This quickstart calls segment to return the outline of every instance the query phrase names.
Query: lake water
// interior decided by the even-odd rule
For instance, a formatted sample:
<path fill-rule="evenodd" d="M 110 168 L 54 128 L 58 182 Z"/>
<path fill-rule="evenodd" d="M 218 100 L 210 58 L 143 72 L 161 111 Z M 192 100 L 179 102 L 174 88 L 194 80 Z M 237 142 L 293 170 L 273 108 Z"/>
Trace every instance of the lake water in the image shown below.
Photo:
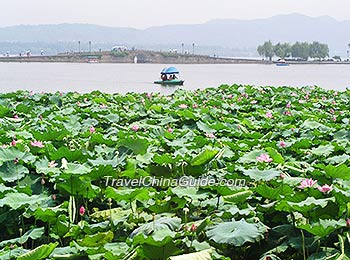
<path fill-rule="evenodd" d="M 87 92 L 98 90 L 109 93 L 144 92 L 160 92 L 166 94 L 173 92 L 177 87 L 164 87 L 152 83 L 158 78 L 160 70 L 167 65 L 159 64 L 103 64 L 51 63 L 0 63 L 0 92 L 9 92 L 21 89 L 32 90 L 36 92 L 50 92 L 61 91 L 66 92 L 70 91 Z M 291 65 L 287 67 L 280 67 L 273 65 L 243 64 L 217 65 L 196 64 L 186 65 L 175 65 L 181 71 L 181 78 L 185 80 L 184 89 L 195 89 L 209 87 L 216 87 L 222 84 L 242 84 L 280 86 L 296 86 L 317 85 L 327 89 L 334 89 L 343 90 L 350 86 L 350 65 Z"/>

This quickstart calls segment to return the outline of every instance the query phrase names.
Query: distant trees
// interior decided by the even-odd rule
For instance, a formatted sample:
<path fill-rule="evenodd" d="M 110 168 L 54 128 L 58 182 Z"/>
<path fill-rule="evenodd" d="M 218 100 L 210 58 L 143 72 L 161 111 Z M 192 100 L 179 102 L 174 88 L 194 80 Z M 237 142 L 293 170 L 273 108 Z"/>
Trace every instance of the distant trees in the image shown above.
<path fill-rule="evenodd" d="M 274 55 L 282 59 L 287 57 L 291 57 L 304 60 L 311 58 L 323 59 L 329 56 L 329 49 L 327 44 L 323 44 L 316 41 L 311 43 L 305 42 L 297 42 L 292 45 L 288 43 L 278 43 L 275 45 L 272 44 L 271 41 L 267 41 L 262 45 L 258 46 L 257 50 L 259 55 L 268 58 L 270 61 Z"/>
<path fill-rule="evenodd" d="M 262 46 L 258 46 L 257 50 L 260 56 L 263 56 L 269 58 L 270 61 L 274 55 L 274 48 L 271 41 L 267 41 L 269 42 L 265 42 Z"/>

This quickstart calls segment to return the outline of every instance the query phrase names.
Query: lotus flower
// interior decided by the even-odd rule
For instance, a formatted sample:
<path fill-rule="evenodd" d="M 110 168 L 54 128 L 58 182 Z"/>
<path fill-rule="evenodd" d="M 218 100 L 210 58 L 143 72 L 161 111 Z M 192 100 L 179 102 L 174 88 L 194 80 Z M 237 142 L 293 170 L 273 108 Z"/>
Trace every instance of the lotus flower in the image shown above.
<path fill-rule="evenodd" d="M 13 118 L 15 119 L 19 119 L 19 116 L 18 115 L 14 115 Z"/>
<path fill-rule="evenodd" d="M 137 132 L 139 130 L 139 126 L 138 125 L 134 125 L 130 128 L 134 131 Z"/>
<path fill-rule="evenodd" d="M 91 134 L 97 131 L 95 129 L 92 125 L 89 130 Z"/>
<path fill-rule="evenodd" d="M 268 118 L 270 119 L 274 118 L 273 117 L 272 113 L 269 111 L 264 115 Z"/>
<path fill-rule="evenodd" d="M 64 169 L 68 169 L 68 163 L 66 159 L 64 158 L 62 158 L 61 161 L 61 168 Z"/>
<path fill-rule="evenodd" d="M 11 145 L 12 146 L 16 146 L 17 142 L 16 140 L 12 140 Z"/>
<path fill-rule="evenodd" d="M 185 104 L 181 104 L 180 103 L 179 108 L 184 109 L 186 109 L 188 106 Z"/>
<path fill-rule="evenodd" d="M 82 217 L 85 213 L 85 209 L 82 205 L 79 210 L 79 213 Z"/>
<path fill-rule="evenodd" d="M 206 133 L 206 135 L 205 133 L 206 137 L 211 138 L 215 138 L 215 135 L 212 133 Z"/>
<path fill-rule="evenodd" d="M 192 224 L 190 230 L 191 232 L 195 232 L 197 230 L 197 226 L 194 224 Z"/>
<path fill-rule="evenodd" d="M 326 184 L 325 185 L 318 187 L 318 190 L 325 194 L 326 194 L 333 190 L 332 184 L 331 186 L 330 186 Z"/>
<path fill-rule="evenodd" d="M 282 140 L 279 142 L 279 145 L 281 148 L 285 148 L 286 147 L 286 143 Z"/>
<path fill-rule="evenodd" d="M 172 133 L 173 131 L 174 130 L 170 127 L 168 127 L 167 132 Z"/>
<path fill-rule="evenodd" d="M 303 189 L 307 188 L 312 187 L 317 183 L 317 180 L 313 180 L 311 177 L 310 179 L 306 179 L 302 180 L 299 186 L 298 187 L 298 188 Z"/>
<path fill-rule="evenodd" d="M 55 161 L 52 161 L 48 163 L 48 167 L 50 168 L 54 168 L 59 164 L 55 163 Z"/>
<path fill-rule="evenodd" d="M 262 162 L 266 162 L 268 163 L 273 161 L 273 159 L 267 154 L 262 154 L 256 158 L 258 160 L 256 161 Z"/>
<path fill-rule="evenodd" d="M 346 226 L 349 227 L 350 227 L 350 221 L 349 217 L 346 221 Z"/>
<path fill-rule="evenodd" d="M 32 141 L 30 144 L 34 147 L 43 148 L 44 146 L 42 142 L 40 141 Z"/>
<path fill-rule="evenodd" d="M 198 104 L 195 103 L 191 106 L 194 108 L 198 108 Z"/>

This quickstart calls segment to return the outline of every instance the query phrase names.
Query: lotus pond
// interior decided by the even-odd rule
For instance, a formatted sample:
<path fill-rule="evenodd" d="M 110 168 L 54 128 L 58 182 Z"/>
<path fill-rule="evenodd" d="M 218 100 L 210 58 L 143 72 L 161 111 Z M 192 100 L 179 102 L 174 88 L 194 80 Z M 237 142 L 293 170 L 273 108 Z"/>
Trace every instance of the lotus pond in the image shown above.
<path fill-rule="evenodd" d="M 72 93 L 36 94 L 24 91 L 0 95 L 0 259 L 148 259 L 152 260 L 263 259 L 267 260 L 282 259 L 350 259 L 350 170 L 349 113 L 350 91 L 327 91 L 317 87 L 293 88 L 281 87 L 223 86 L 194 91 L 177 90 L 173 95 L 139 94 L 114 95 L 95 92 L 84 94 Z M 142 179 L 163 178 L 178 180 L 185 176 L 195 179 L 207 178 L 211 181 L 205 185 L 130 185 Z M 235 183 L 238 179 L 242 185 L 225 185 L 217 180 Z M 129 185 L 115 185 L 121 179 Z"/>

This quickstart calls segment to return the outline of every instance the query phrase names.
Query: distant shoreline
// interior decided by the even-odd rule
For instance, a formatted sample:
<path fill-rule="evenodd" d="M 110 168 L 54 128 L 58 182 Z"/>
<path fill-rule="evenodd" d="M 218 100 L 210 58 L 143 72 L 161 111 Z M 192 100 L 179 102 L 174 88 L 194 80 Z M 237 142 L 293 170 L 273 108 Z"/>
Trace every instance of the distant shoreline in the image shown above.
<path fill-rule="evenodd" d="M 17 62 L 21 63 L 36 62 L 61 63 L 127 63 L 171 64 L 264 64 L 271 65 L 277 62 L 259 59 L 237 58 L 229 58 L 213 57 L 204 55 L 188 54 L 161 52 L 141 50 L 129 50 L 131 51 L 115 52 L 106 51 L 102 52 L 64 53 L 56 55 L 30 56 L 0 57 L 0 62 Z M 298 65 L 305 65 L 309 64 L 322 65 L 331 65 L 335 64 L 344 65 L 349 65 L 350 62 L 346 61 L 288 61 L 289 64 Z"/>

